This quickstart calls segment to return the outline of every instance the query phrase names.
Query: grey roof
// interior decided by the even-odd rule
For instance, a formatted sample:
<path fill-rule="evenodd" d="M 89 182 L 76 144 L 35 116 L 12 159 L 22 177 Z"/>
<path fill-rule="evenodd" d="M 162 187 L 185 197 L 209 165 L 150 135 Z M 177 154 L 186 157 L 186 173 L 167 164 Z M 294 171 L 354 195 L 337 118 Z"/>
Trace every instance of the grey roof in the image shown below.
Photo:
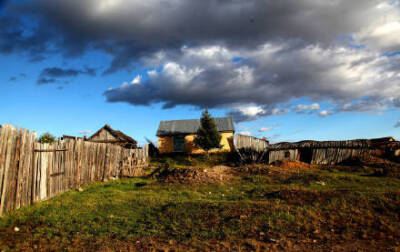
<path fill-rule="evenodd" d="M 156 136 L 164 136 L 182 134 L 189 134 L 196 133 L 200 126 L 200 119 L 192 119 L 188 120 L 181 120 L 161 121 L 158 130 Z M 233 122 L 232 117 L 224 117 L 222 118 L 214 118 L 217 126 L 218 131 L 235 131 Z"/>

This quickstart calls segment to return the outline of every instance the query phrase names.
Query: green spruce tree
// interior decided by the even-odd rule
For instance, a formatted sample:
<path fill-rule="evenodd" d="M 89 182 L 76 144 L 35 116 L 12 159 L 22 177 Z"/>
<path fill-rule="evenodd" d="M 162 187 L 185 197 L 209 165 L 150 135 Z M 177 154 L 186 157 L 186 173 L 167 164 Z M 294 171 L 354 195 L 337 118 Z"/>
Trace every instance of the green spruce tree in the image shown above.
<path fill-rule="evenodd" d="M 221 135 L 218 131 L 215 121 L 209 113 L 207 109 L 202 113 L 202 117 L 200 121 L 201 124 L 199 129 L 198 129 L 196 138 L 194 140 L 195 144 L 197 145 L 206 151 L 208 157 L 208 151 L 211 149 L 216 148 L 220 148 Z"/>

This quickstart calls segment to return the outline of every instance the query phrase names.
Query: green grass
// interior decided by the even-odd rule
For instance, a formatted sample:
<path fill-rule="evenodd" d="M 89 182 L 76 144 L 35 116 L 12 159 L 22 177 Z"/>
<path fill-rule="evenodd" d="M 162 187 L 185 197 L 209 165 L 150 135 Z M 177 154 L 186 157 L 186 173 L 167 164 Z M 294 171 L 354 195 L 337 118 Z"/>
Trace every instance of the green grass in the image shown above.
<path fill-rule="evenodd" d="M 180 244 L 184 249 L 215 249 L 222 244 L 232 248 L 247 248 L 254 249 L 261 245 L 266 248 L 289 249 L 293 246 L 308 248 L 313 246 L 321 249 L 338 244 L 358 244 L 359 248 L 372 248 L 377 245 L 395 249 L 400 238 L 400 179 L 388 177 L 374 177 L 362 172 L 347 172 L 335 170 L 316 170 L 285 175 L 249 175 L 243 174 L 230 182 L 222 184 L 168 184 L 160 183 L 154 179 L 126 179 L 101 183 L 93 183 L 84 188 L 84 192 L 70 191 L 45 202 L 23 208 L 0 219 L 0 250 L 22 250 L 27 248 L 77 250 L 84 248 L 90 250 L 117 250 L 126 246 L 139 250 L 163 246 L 175 248 L 175 244 Z M 14 227 L 18 227 L 21 231 L 15 232 Z"/>

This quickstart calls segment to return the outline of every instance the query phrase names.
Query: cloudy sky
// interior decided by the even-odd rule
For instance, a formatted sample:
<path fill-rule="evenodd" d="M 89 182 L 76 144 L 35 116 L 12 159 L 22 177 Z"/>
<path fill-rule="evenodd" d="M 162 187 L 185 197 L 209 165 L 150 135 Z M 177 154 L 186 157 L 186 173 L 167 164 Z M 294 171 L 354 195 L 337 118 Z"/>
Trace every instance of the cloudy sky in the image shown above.
<path fill-rule="evenodd" d="M 160 120 L 186 119 L 199 117 L 202 109 L 208 108 L 214 116 L 234 116 L 238 133 L 269 137 L 273 141 L 293 141 L 305 139 L 325 140 L 390 136 L 400 138 L 400 0 L 201 0 L 26 0 L 0 1 L 0 78 L 2 85 L 0 104 L 0 123 L 9 123 L 42 132 L 49 131 L 56 135 L 77 135 L 90 134 L 106 123 L 129 134 L 143 143 L 144 136 L 153 139 Z"/>

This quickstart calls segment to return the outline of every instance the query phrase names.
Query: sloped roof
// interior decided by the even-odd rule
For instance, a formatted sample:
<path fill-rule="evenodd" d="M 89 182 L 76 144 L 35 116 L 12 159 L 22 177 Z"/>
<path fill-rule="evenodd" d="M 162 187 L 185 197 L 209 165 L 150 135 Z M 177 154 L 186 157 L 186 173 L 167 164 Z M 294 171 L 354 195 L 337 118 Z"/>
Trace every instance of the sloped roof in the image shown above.
<path fill-rule="evenodd" d="M 135 144 L 137 144 L 137 142 L 132 138 L 122 132 L 121 131 L 112 129 L 109 125 L 106 125 L 100 129 L 89 138 L 88 139 L 89 141 L 95 136 L 101 132 L 101 130 L 105 129 L 106 130 L 117 139 L 122 142 L 129 142 Z"/>
<path fill-rule="evenodd" d="M 197 132 L 200 126 L 200 119 L 192 119 L 188 120 L 181 120 L 161 121 L 158 130 L 156 136 L 164 136 L 182 134 L 192 134 Z M 214 118 L 218 131 L 235 131 L 232 117 L 222 117 L 220 118 Z"/>

